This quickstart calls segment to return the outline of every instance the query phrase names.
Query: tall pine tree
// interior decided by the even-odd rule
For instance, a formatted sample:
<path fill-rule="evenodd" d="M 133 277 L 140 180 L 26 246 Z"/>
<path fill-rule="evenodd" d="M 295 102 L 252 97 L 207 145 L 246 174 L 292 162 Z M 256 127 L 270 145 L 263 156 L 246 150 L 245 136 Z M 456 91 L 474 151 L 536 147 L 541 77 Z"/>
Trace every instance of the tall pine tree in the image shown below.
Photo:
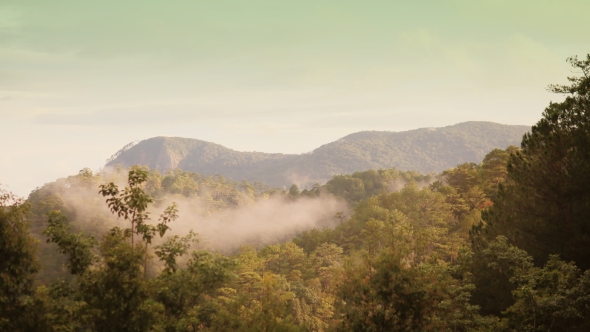
<path fill-rule="evenodd" d="M 542 119 L 523 138 L 520 151 L 511 154 L 508 163 L 508 180 L 501 188 L 493 207 L 483 214 L 484 223 L 479 227 L 474 229 L 475 240 L 492 239 L 500 234 L 506 236 L 510 242 L 532 254 L 537 264 L 542 264 L 546 262 L 550 254 L 558 254 L 566 261 L 575 261 L 577 265 L 583 269 L 590 269 L 590 55 L 580 61 L 577 57 L 567 59 L 579 76 L 569 77 L 570 85 L 550 85 L 549 91 L 566 94 L 565 101 L 551 104 L 545 109 Z"/>

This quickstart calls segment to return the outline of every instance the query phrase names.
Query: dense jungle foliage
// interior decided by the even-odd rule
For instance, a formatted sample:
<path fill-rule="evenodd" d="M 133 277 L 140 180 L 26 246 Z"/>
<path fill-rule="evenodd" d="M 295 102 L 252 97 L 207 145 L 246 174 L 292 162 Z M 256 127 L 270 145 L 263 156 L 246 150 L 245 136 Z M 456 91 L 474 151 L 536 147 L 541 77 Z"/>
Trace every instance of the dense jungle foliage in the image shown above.
<path fill-rule="evenodd" d="M 0 285 L 0 331 L 524 331 L 590 331 L 590 55 L 585 59 L 570 58 L 571 65 L 583 75 L 570 78 L 570 86 L 550 86 L 551 91 L 567 94 L 563 102 L 550 104 L 537 124 L 524 137 L 520 148 L 496 149 L 488 153 L 480 164 L 466 162 L 435 176 L 389 169 L 336 176 L 325 184 L 300 191 L 296 184 L 287 190 L 269 188 L 261 183 L 239 182 L 179 170 L 162 174 L 139 166 L 100 175 L 83 169 L 79 174 L 38 188 L 25 202 L 3 191 L 0 197 Z M 279 197 L 290 205 L 305 199 L 320 199 L 330 196 L 344 200 L 353 207 L 352 212 L 335 214 L 337 226 L 306 230 L 291 240 L 261 246 L 243 245 L 235 252 L 200 250 L 198 234 L 168 235 L 181 212 L 173 200 L 198 201 L 204 215 Z"/>

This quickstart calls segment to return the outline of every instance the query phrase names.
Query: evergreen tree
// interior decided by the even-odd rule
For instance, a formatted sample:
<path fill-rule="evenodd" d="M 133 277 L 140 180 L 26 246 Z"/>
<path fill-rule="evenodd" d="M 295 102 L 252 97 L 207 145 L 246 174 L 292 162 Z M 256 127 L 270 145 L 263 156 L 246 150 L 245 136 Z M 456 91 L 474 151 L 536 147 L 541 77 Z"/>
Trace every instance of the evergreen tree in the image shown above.
<path fill-rule="evenodd" d="M 474 229 L 474 240 L 493 239 L 499 234 L 505 235 L 512 243 L 532 254 L 537 265 L 546 262 L 550 254 L 558 254 L 566 261 L 575 261 L 582 270 L 590 268 L 590 55 L 583 61 L 575 57 L 567 59 L 582 76 L 568 78 L 572 84 L 567 86 L 553 85 L 549 87 L 550 91 L 567 94 L 564 102 L 552 103 L 545 109 L 542 119 L 523 138 L 520 151 L 511 154 L 508 164 L 508 182 L 500 188 L 499 195 L 493 207 L 483 215 L 484 224 Z"/>

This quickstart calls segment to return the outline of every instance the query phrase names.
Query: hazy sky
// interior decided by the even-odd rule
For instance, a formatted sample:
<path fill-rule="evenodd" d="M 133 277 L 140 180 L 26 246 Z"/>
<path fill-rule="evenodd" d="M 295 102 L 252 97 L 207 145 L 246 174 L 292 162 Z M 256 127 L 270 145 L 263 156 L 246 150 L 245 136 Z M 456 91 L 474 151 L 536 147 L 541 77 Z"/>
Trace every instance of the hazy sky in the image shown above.
<path fill-rule="evenodd" d="M 129 142 L 160 135 L 189 137 L 215 142 L 237 150 L 294 153 L 303 153 L 358 130 L 407 130 L 421 127 L 444 126 L 471 120 L 485 120 L 508 124 L 535 124 L 548 102 L 561 99 L 544 91 L 549 83 L 562 83 L 570 73 L 565 58 L 590 52 L 590 0 L 390 1 L 255 0 L 169 1 L 0 0 L 0 181 L 15 193 L 25 196 L 36 187 L 60 177 L 77 173 L 82 167 L 100 168 L 108 157 Z"/>

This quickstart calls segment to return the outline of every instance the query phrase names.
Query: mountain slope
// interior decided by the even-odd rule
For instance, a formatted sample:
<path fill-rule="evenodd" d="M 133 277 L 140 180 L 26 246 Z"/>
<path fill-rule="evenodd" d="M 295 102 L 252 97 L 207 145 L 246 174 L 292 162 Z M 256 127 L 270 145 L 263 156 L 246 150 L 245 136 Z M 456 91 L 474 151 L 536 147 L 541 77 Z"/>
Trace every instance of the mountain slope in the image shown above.
<path fill-rule="evenodd" d="M 112 166 L 118 164 L 125 166 L 140 164 L 165 172 L 175 168 L 207 174 L 218 174 L 239 180 L 244 178 L 263 182 L 273 186 L 288 186 L 293 183 L 308 185 L 315 182 L 323 182 L 336 174 L 344 174 L 373 169 L 397 167 L 402 170 L 413 170 L 423 172 L 438 172 L 465 162 L 480 162 L 487 153 L 495 148 L 505 148 L 510 145 L 519 145 L 523 134 L 531 129 L 527 126 L 504 125 L 490 122 L 466 122 L 450 126 L 439 128 L 425 128 L 401 132 L 369 131 L 353 133 L 334 142 L 321 146 L 310 153 L 301 155 L 235 151 L 216 144 L 194 139 L 171 137 L 157 137 L 145 140 L 119 154 L 105 166 Z"/>

